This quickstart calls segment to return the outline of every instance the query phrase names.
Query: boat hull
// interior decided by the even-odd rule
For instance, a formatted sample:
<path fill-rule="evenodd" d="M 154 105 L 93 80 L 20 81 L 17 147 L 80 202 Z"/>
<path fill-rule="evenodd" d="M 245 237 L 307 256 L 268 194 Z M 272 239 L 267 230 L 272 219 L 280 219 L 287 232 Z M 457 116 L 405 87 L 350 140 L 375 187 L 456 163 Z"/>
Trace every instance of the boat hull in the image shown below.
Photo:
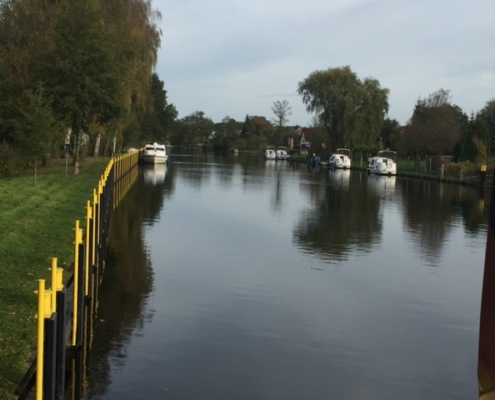
<path fill-rule="evenodd" d="M 168 161 L 168 156 L 166 150 L 165 144 L 161 144 L 154 142 L 156 143 L 148 143 L 145 147 L 141 155 L 141 162 L 148 164 L 166 164 Z"/>
<path fill-rule="evenodd" d="M 168 156 L 166 155 L 149 155 L 143 154 L 141 158 L 142 162 L 148 164 L 166 164 L 168 160 Z"/>

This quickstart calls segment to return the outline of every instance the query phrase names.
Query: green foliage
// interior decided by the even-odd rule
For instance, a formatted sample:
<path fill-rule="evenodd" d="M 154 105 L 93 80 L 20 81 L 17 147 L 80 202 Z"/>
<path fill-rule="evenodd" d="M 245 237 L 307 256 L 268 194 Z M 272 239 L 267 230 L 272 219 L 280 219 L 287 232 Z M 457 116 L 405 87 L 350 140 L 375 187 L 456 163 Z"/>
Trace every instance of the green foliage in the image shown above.
<path fill-rule="evenodd" d="M 456 145 L 455 152 L 456 159 L 460 161 L 469 161 L 474 162 L 478 159 L 486 159 L 491 142 L 489 126 L 485 120 L 481 118 L 472 116 L 470 120 L 462 126 L 461 134 L 461 138 Z"/>
<path fill-rule="evenodd" d="M 228 116 L 226 116 L 220 124 L 215 124 L 215 129 L 213 137 L 211 140 L 211 143 L 215 151 L 223 151 L 232 150 L 236 148 L 239 149 L 240 145 L 244 150 L 245 144 L 240 141 L 240 132 L 239 124 L 233 119 Z"/>
<path fill-rule="evenodd" d="M 14 123 L 19 113 L 17 102 L 21 92 L 21 87 L 16 82 L 10 69 L 2 59 L 0 59 L 0 94 L 1 92 L 0 101 L 0 141 L 10 143 L 8 144 L 13 144 L 13 135 L 15 131 Z"/>
<path fill-rule="evenodd" d="M 188 148 L 194 148 L 199 147 L 204 148 L 208 147 L 210 138 L 214 129 L 214 124 L 212 120 L 204 116 L 204 112 L 200 111 L 197 111 L 176 122 L 175 127 L 175 131 L 172 137 L 172 143 Z"/>
<path fill-rule="evenodd" d="M 119 115 L 120 108 L 117 99 L 119 91 L 119 81 L 109 55 L 110 42 L 108 33 L 104 28 L 102 12 L 93 2 L 86 0 L 68 1 L 61 11 L 55 27 L 54 44 L 53 50 L 46 55 L 45 63 L 40 67 L 40 72 L 46 83 L 46 87 L 53 99 L 53 106 L 61 121 L 65 120 L 75 133 L 88 129 L 89 124 L 97 115 L 101 122 L 107 122 Z"/>
<path fill-rule="evenodd" d="M 477 119 L 481 120 L 485 122 L 488 128 L 489 142 L 485 142 L 490 144 L 488 148 L 491 148 L 493 154 L 495 151 L 495 99 L 491 99 L 486 103 L 484 108 L 477 114 Z"/>
<path fill-rule="evenodd" d="M 151 80 L 151 86 L 147 98 L 146 111 L 141 121 L 140 127 L 141 133 L 141 143 L 150 142 L 159 142 L 163 143 L 170 135 L 174 122 L 178 114 L 173 104 L 167 104 L 167 93 L 164 88 L 164 83 L 159 79 L 158 75 L 154 73 Z M 131 136 L 126 143 L 138 146 L 137 142 L 131 144 Z"/>
<path fill-rule="evenodd" d="M 461 130 L 462 124 L 468 119 L 460 108 L 449 103 L 450 96 L 449 91 L 441 89 L 432 94 L 426 99 L 419 99 L 416 104 L 414 112 L 409 124 L 405 132 L 405 151 L 410 154 L 421 155 L 427 154 L 444 155 L 451 154 L 461 135 Z"/>
<path fill-rule="evenodd" d="M 278 143 L 276 135 L 277 131 L 275 127 L 265 117 L 257 116 L 251 116 L 247 115 L 243 124 L 241 131 L 241 137 L 245 142 L 248 149 L 256 150 L 263 149 L 268 145 L 274 145 L 281 144 L 283 143 Z"/>
<path fill-rule="evenodd" d="M 159 12 L 153 11 L 150 0 L 116 0 L 112 1 L 86 0 L 38 1 L 6 0 L 0 2 L 0 93 L 0 140 L 7 142 L 12 150 L 15 146 L 14 133 L 18 127 L 23 125 L 22 121 L 27 111 L 20 110 L 25 104 L 26 92 L 36 92 L 37 82 L 41 81 L 56 117 L 74 132 L 84 131 L 90 135 L 90 142 L 95 143 L 97 134 L 103 137 L 101 143 L 112 143 L 115 136 L 120 141 L 125 130 L 129 142 L 134 144 L 149 138 L 161 137 L 172 129 L 171 123 L 176 117 L 175 106 L 166 103 L 166 93 L 156 76 L 152 76 L 153 68 L 156 63 L 161 34 L 155 22 L 160 18 Z M 134 128 L 136 121 L 145 130 L 144 134 Z"/>
<path fill-rule="evenodd" d="M 302 97 L 308 112 L 315 112 L 320 122 L 324 124 L 329 136 L 329 148 L 332 150 L 338 147 L 352 147 L 362 145 L 371 145 L 379 136 L 384 116 L 388 109 L 388 89 L 381 88 L 379 82 L 372 78 L 365 78 L 362 82 L 348 66 L 337 68 L 332 68 L 322 71 L 315 71 L 298 84 L 298 92 Z"/>
<path fill-rule="evenodd" d="M 382 148 L 384 149 L 388 148 L 390 149 L 394 149 L 398 148 L 397 143 L 399 139 L 400 132 L 398 130 L 399 123 L 394 119 L 386 118 L 383 122 L 380 135 Z"/>
<path fill-rule="evenodd" d="M 44 87 L 39 83 L 34 91 L 26 91 L 20 99 L 20 103 L 19 110 L 20 116 L 15 122 L 15 132 L 13 136 L 18 147 L 24 155 L 36 157 L 51 153 L 63 140 L 62 130 L 63 128 L 56 118 L 48 100 L 44 96 Z"/>
<path fill-rule="evenodd" d="M 22 161 L 21 156 L 17 151 L 6 143 L 6 141 L 2 141 L 0 144 L 0 179 L 5 178 L 12 178 L 16 176 L 20 175 L 24 168 L 24 165 Z"/>

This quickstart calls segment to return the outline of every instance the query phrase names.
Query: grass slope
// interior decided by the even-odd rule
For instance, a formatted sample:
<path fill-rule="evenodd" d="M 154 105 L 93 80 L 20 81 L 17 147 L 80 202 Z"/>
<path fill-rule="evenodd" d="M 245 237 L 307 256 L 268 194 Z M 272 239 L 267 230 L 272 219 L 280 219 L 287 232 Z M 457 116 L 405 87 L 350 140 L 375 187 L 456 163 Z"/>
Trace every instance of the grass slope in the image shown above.
<path fill-rule="evenodd" d="M 9 180 L 0 180 L 0 274 L 0 399 L 15 399 L 13 392 L 27 370 L 32 356 L 36 338 L 36 327 L 37 297 L 33 292 L 37 289 L 38 279 L 47 279 L 46 288 L 50 287 L 50 275 L 51 257 L 58 257 L 58 266 L 64 268 L 64 278 L 68 277 L 68 268 L 73 260 L 74 223 L 78 218 L 84 226 L 86 202 L 92 199 L 92 193 L 108 163 L 108 158 L 88 158 L 81 162 L 80 174 L 73 175 L 69 166 L 69 174 L 65 176 L 65 161 L 61 159 L 52 160 L 52 167 L 38 171 L 36 183 L 33 176 L 25 176 Z"/>

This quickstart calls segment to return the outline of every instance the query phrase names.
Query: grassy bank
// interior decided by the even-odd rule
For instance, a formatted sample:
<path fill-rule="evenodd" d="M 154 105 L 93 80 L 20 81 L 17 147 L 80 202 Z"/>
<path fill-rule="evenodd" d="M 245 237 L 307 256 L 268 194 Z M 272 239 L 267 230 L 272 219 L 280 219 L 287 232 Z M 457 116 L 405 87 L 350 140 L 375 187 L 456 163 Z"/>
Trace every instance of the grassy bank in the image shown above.
<path fill-rule="evenodd" d="M 37 289 L 37 279 L 49 279 L 49 270 L 52 257 L 58 257 L 58 266 L 63 268 L 66 279 L 73 256 L 73 229 L 75 220 L 84 220 L 86 203 L 91 197 L 94 188 L 109 162 L 108 158 L 88 158 L 81 162 L 79 175 L 73 175 L 69 165 L 69 173 L 65 176 L 65 159 L 53 159 L 51 168 L 39 169 L 35 184 L 34 175 L 20 177 L 10 180 L 0 180 L 0 203 L 2 208 L 0 215 L 0 287 L 0 399 L 15 399 L 13 392 L 26 371 L 33 351 L 36 335 L 36 323 L 37 299 L 33 291 Z"/>

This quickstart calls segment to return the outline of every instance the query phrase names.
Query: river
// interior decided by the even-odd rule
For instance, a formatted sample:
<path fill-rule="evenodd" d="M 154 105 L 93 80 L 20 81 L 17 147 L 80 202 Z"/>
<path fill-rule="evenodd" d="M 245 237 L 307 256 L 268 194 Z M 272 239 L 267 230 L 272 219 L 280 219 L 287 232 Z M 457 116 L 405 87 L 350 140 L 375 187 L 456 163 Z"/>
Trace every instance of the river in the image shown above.
<path fill-rule="evenodd" d="M 257 155 L 170 154 L 170 166 L 143 166 L 139 177 L 113 215 L 90 359 L 87 398 L 104 400 L 157 399 L 272 400 L 311 399 L 471 399 L 478 398 L 477 373 L 480 302 L 487 232 L 489 200 L 481 201 L 477 190 L 464 186 L 395 177 L 368 176 L 360 171 L 313 170 L 307 165 L 265 161 Z"/>

